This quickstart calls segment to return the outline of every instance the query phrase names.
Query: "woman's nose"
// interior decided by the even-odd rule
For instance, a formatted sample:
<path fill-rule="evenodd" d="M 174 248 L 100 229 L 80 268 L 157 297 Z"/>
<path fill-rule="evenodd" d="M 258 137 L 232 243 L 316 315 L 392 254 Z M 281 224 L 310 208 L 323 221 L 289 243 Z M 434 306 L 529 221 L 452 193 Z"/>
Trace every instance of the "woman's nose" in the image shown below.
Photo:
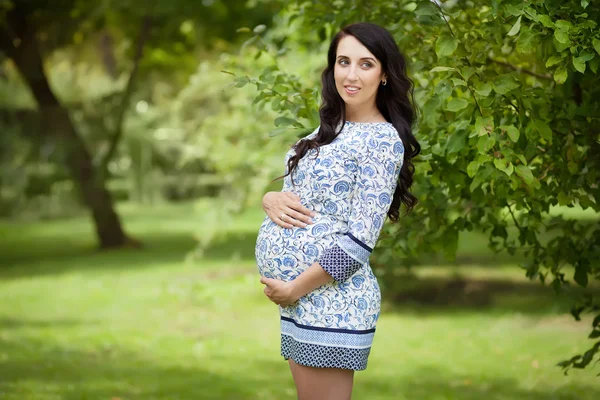
<path fill-rule="evenodd" d="M 351 65 L 350 65 L 348 69 L 348 73 L 347 78 L 348 80 L 353 81 L 358 79 L 358 76 L 356 72 L 355 66 Z"/>

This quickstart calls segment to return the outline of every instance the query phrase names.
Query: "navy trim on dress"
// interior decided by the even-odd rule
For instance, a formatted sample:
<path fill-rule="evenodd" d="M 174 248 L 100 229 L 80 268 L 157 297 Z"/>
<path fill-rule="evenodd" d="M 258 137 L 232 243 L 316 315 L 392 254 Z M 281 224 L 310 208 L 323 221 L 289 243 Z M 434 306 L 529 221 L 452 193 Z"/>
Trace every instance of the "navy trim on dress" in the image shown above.
<path fill-rule="evenodd" d="M 346 233 L 347 237 L 348 236 L 354 241 L 362 247 L 370 252 L 374 251 L 373 250 L 372 248 L 365 244 L 357 238 L 351 234 L 350 233 Z"/>
<path fill-rule="evenodd" d="M 367 334 L 375 332 L 375 328 L 364 330 L 337 329 L 335 328 L 316 327 L 305 325 L 300 324 L 291 318 L 281 316 L 281 320 L 287 321 L 292 323 L 298 327 L 304 329 L 319 331 L 330 332 L 350 333 L 355 334 Z"/>

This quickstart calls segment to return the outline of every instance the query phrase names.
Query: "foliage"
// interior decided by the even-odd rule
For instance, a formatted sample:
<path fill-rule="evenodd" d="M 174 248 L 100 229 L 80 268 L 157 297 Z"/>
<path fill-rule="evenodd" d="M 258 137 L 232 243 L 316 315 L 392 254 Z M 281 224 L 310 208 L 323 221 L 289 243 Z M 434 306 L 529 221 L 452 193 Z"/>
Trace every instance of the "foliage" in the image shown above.
<path fill-rule="evenodd" d="M 414 189 L 420 201 L 419 206 L 399 224 L 387 227 L 376 258 L 383 273 L 392 257 L 401 257 L 404 264 L 414 264 L 421 254 L 443 252 L 451 260 L 456 253 L 459 231 L 483 230 L 488 234 L 490 247 L 495 250 L 523 254 L 528 260 L 523 266 L 528 277 L 549 285 L 557 292 L 573 295 L 575 319 L 589 310 L 596 313 L 590 338 L 597 341 L 590 350 L 560 364 L 565 369 L 586 367 L 597 357 L 600 346 L 600 304 L 597 298 L 577 296 L 571 289 L 573 283 L 584 287 L 600 277 L 600 224 L 549 214 L 558 205 L 600 211 L 600 137 L 600 80 L 598 76 L 600 57 L 599 8 L 584 0 L 461 2 L 357 0 L 323 2 L 285 1 L 286 9 L 271 32 L 255 27 L 253 40 L 258 53 L 282 54 L 294 51 L 320 51 L 325 64 L 323 45 L 340 27 L 351 22 L 366 20 L 384 25 L 393 33 L 410 64 L 420 116 L 415 132 L 424 150 L 416 162 L 416 181 Z M 270 104 L 274 111 L 280 112 L 279 123 L 308 130 L 317 126 L 311 111 L 315 103 L 317 85 L 303 82 L 274 62 L 257 77 L 238 77 L 236 83 L 255 83 L 259 92 L 255 100 L 260 104 Z M 294 28 L 295 34 L 286 36 Z"/>
<path fill-rule="evenodd" d="M 230 0 L 157 2 L 121 1 L 105 0 L 93 3 L 74 0 L 61 0 L 52 4 L 38 1 L 0 0 L 0 31 L 16 38 L 16 27 L 23 27 L 11 12 L 15 6 L 21 7 L 30 25 L 35 26 L 35 35 L 52 91 L 69 113 L 76 130 L 93 156 L 92 168 L 101 170 L 107 162 L 107 184 L 117 199 L 150 200 L 156 198 L 159 189 L 167 199 L 180 199 L 215 193 L 219 184 L 199 182 L 196 175 L 208 169 L 202 161 L 182 167 L 186 140 L 176 135 L 164 141 L 170 127 L 158 122 L 172 106 L 169 102 L 196 67 L 198 57 L 204 57 L 208 48 L 227 49 L 235 35 L 230 26 L 267 22 L 279 6 L 275 3 L 248 3 Z M 37 211 L 38 216 L 58 216 L 72 213 L 76 187 L 68 179 L 56 139 L 46 134 L 47 126 L 43 124 L 30 89 L 18 75 L 14 64 L 0 58 L 0 111 L 4 145 L 0 151 L 0 162 L 4 171 L 0 199 L 3 215 L 22 214 L 26 211 Z M 53 204 L 51 212 L 46 212 L 39 204 Z M 36 182 L 42 184 L 32 192 L 29 187 Z M 134 87 L 130 83 L 135 80 L 144 82 Z M 133 80 L 133 70 L 140 76 Z"/>

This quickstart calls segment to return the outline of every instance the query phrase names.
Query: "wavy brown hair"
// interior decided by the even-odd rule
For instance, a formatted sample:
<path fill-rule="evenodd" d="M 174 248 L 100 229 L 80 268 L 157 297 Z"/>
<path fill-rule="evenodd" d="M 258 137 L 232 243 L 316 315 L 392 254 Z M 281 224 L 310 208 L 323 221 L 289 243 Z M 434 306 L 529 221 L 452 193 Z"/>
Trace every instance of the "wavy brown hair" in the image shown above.
<path fill-rule="evenodd" d="M 419 201 L 409 190 L 413 182 L 414 166 L 411 160 L 420 153 L 420 145 L 412 133 L 412 127 L 415 114 L 413 95 L 413 84 L 407 75 L 405 58 L 401 53 L 392 35 L 382 27 L 371 23 L 357 23 L 345 27 L 333 38 L 328 51 L 328 63 L 322 74 L 322 104 L 320 108 L 320 127 L 315 138 L 301 140 L 294 145 L 295 154 L 288 160 L 286 176 L 292 174 L 299 162 L 310 149 L 317 149 L 321 146 L 331 143 L 340 132 L 343 126 L 336 132 L 336 127 L 346 119 L 344 102 L 337 90 L 334 79 L 334 72 L 338 44 L 345 36 L 353 36 L 361 43 L 380 61 L 387 80 L 386 86 L 380 85 L 376 97 L 376 106 L 387 121 L 392 123 L 405 147 L 404 159 L 397 185 L 388 214 L 391 221 L 398 222 L 400 206 L 404 203 L 407 214 Z"/>

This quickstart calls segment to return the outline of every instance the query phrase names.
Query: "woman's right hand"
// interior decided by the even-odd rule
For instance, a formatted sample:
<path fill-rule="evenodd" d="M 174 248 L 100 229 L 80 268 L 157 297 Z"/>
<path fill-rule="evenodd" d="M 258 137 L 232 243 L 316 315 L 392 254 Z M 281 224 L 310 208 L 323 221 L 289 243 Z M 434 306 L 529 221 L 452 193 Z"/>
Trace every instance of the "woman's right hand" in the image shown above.
<path fill-rule="evenodd" d="M 290 192 L 268 192 L 263 196 L 262 203 L 264 210 L 272 221 L 278 225 L 284 228 L 300 227 L 305 228 L 309 224 L 314 223 L 310 217 L 317 214 L 301 204 L 299 196 Z"/>

